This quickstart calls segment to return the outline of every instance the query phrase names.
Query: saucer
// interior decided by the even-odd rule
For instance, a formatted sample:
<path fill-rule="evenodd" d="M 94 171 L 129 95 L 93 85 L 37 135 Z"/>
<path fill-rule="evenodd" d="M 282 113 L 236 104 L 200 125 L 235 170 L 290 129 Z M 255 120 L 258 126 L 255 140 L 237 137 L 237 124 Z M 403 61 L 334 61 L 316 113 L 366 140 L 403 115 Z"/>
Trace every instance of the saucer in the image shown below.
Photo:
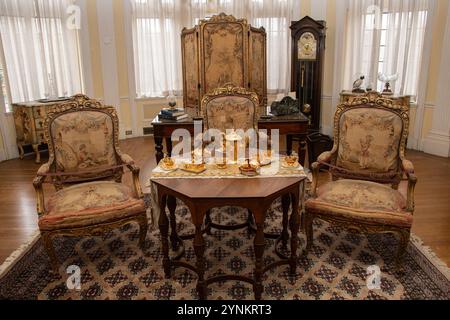
<path fill-rule="evenodd" d="M 178 167 L 175 163 L 173 166 L 168 167 L 162 164 L 160 164 L 159 167 L 163 170 L 169 172 L 174 171 L 178 169 Z"/>
<path fill-rule="evenodd" d="M 197 164 L 186 163 L 182 164 L 180 169 L 187 172 L 198 174 L 203 172 L 206 171 L 206 167 L 205 164 Z"/>

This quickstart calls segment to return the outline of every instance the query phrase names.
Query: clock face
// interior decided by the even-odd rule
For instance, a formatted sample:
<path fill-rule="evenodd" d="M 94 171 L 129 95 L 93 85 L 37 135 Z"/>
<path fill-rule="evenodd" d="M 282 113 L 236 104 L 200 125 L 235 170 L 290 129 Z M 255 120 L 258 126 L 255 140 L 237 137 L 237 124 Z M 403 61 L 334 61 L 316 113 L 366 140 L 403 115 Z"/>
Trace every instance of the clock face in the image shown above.
<path fill-rule="evenodd" d="M 298 47 L 298 59 L 301 60 L 315 60 L 317 56 L 317 41 L 312 33 L 308 32 L 304 32 L 301 36 L 297 43 Z"/>

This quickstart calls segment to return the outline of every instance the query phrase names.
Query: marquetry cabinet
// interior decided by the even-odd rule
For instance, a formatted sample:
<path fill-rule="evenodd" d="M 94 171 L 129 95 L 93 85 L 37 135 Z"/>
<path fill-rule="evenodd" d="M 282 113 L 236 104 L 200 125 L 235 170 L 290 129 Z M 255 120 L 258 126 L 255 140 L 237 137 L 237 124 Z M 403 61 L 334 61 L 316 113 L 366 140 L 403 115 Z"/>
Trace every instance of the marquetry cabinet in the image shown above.
<path fill-rule="evenodd" d="M 205 94 L 228 83 L 249 89 L 257 94 L 260 101 L 261 106 L 267 105 L 266 52 L 266 33 L 264 28 L 255 28 L 248 24 L 245 19 L 237 19 L 233 16 L 222 13 L 200 21 L 199 25 L 189 29 L 184 28 L 181 35 L 183 82 L 183 102 L 185 110 L 192 116 L 201 115 L 200 108 L 201 100 Z"/>
<path fill-rule="evenodd" d="M 20 158 L 23 159 L 24 155 L 24 151 L 23 147 L 30 144 L 36 154 L 36 163 L 40 163 L 40 154 L 38 149 L 40 144 L 46 144 L 44 132 L 44 126 L 45 118 L 50 109 L 64 101 L 50 102 L 45 103 L 37 101 L 32 102 L 16 103 L 12 105 L 16 132 L 16 137 L 17 145 L 19 150 Z"/>

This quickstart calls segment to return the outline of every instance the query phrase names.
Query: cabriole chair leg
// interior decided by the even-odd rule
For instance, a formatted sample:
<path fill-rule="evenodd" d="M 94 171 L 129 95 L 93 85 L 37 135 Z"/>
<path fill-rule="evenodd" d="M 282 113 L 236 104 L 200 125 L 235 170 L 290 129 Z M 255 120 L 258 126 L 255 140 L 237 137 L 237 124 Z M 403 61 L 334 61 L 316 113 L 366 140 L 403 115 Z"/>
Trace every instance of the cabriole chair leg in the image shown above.
<path fill-rule="evenodd" d="M 402 273 L 404 272 L 403 265 L 403 261 L 410 238 L 410 230 L 402 230 L 398 233 L 399 235 L 399 241 L 398 250 L 396 258 L 396 268 L 398 272 Z"/>
<path fill-rule="evenodd" d="M 49 257 L 50 263 L 51 266 L 54 272 L 57 273 L 59 272 L 58 263 L 56 254 L 52 241 L 52 237 L 50 233 L 48 232 L 43 232 L 42 235 L 43 243 Z"/>

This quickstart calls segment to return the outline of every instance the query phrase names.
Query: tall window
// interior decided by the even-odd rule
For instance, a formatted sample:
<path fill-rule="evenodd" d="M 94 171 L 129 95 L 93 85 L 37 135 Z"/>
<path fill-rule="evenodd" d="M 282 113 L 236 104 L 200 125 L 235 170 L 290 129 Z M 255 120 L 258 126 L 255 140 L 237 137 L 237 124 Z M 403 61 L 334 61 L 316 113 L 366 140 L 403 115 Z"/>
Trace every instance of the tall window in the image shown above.
<path fill-rule="evenodd" d="M 346 37 L 345 83 L 348 88 L 358 75 L 363 74 L 366 78 L 365 85 L 382 92 L 385 83 L 379 80 L 379 73 L 386 77 L 396 75 L 398 79 L 391 83 L 392 89 L 396 94 L 417 96 L 424 45 L 424 38 L 428 14 L 428 0 L 388 0 L 379 2 L 368 0 L 350 0 Z"/>
<path fill-rule="evenodd" d="M 70 16 L 67 10 L 73 1 L 68 0 L 0 0 L 0 33 L 4 52 L 6 71 L 7 71 L 12 102 L 20 102 L 52 97 L 56 97 L 72 95 L 83 91 L 79 41 L 77 27 L 66 23 Z"/>
<path fill-rule="evenodd" d="M 299 18 L 295 13 L 300 11 L 297 0 L 152 0 L 131 0 L 132 16 L 133 46 L 135 67 L 136 93 L 137 97 L 152 97 L 165 96 L 169 94 L 181 95 L 182 87 L 180 34 L 183 27 L 191 27 L 199 23 L 200 19 L 222 12 L 233 15 L 238 18 L 246 18 L 251 25 L 257 27 L 263 26 L 267 32 L 268 86 L 269 93 L 285 92 L 290 90 L 290 43 L 289 22 Z"/>
<path fill-rule="evenodd" d="M 7 96 L 8 98 L 6 83 L 5 74 L 1 59 L 0 60 L 0 98 L 1 96 L 4 100 L 5 108 L 6 113 L 11 111 L 11 107 L 10 105 Z M 3 112 L 3 110 L 0 110 L 0 112 Z"/>

